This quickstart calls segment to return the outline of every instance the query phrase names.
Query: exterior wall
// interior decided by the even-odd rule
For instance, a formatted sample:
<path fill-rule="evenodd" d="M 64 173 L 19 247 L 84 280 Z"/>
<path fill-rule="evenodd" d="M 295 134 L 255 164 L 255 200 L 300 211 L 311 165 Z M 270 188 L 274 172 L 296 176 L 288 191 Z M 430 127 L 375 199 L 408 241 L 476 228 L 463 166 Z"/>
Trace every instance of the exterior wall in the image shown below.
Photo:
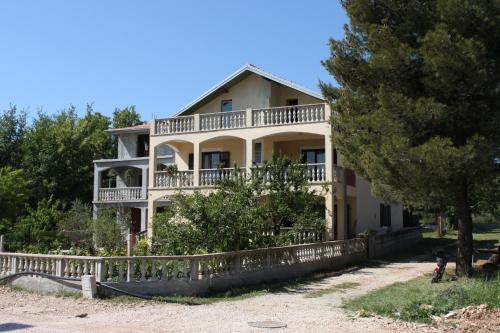
<path fill-rule="evenodd" d="M 133 158 L 137 157 L 137 134 L 122 134 L 118 136 L 118 159 L 126 159 Z"/>
<path fill-rule="evenodd" d="M 226 140 L 213 140 L 205 142 L 200 145 L 201 153 L 205 152 L 224 151 L 230 153 L 230 163 L 229 167 L 233 167 L 236 163 L 239 167 L 245 167 L 245 144 L 244 140 L 231 138 Z M 200 169 L 203 163 L 200 156 Z"/>
<path fill-rule="evenodd" d="M 362 177 L 357 176 L 356 179 L 357 201 L 357 231 L 358 233 L 370 230 L 380 230 L 380 203 L 384 202 L 374 197 L 371 192 L 371 183 Z M 400 230 L 403 226 L 403 212 L 402 205 L 394 204 L 391 207 L 391 224 L 392 230 Z"/>
<path fill-rule="evenodd" d="M 220 112 L 222 100 L 226 100 L 231 99 L 233 103 L 233 110 L 244 110 L 247 108 L 262 108 L 269 107 L 271 94 L 271 85 L 270 81 L 264 79 L 254 74 L 251 74 L 245 79 L 228 89 L 227 93 L 223 93 L 216 96 L 211 101 L 197 109 L 194 110 L 188 114 L 203 114 Z"/>
<path fill-rule="evenodd" d="M 273 82 L 271 85 L 271 107 L 285 106 L 288 99 L 293 99 L 298 98 L 298 105 L 307 104 L 311 104 L 324 102 L 312 96 L 307 95 L 299 91 L 290 88 L 285 86 L 283 86 Z"/>
<path fill-rule="evenodd" d="M 323 138 L 319 139 L 308 139 L 304 140 L 300 139 L 300 136 L 296 136 L 296 141 L 280 141 L 276 142 L 274 146 L 275 150 L 274 149 L 274 154 L 280 155 L 284 155 L 293 160 L 301 158 L 301 153 L 303 149 L 312 148 L 316 149 L 325 148 L 325 142 Z"/>

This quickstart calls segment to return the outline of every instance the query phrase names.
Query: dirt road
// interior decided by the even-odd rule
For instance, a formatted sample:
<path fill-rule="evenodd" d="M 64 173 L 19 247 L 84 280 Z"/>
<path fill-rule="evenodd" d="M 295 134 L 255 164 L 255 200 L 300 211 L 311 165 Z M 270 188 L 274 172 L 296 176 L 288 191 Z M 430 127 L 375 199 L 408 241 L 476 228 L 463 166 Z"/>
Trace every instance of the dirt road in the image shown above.
<path fill-rule="evenodd" d="M 385 318 L 360 318 L 346 312 L 339 307 L 343 298 L 353 297 L 398 281 L 404 281 L 432 271 L 434 263 L 401 262 L 374 268 L 364 268 L 338 276 L 325 278 L 307 284 L 302 288 L 235 301 L 226 301 L 208 305 L 191 306 L 174 304 L 161 304 L 152 302 L 126 303 L 118 304 L 100 300 L 88 300 L 36 295 L 0 287 L 0 331 L 33 332 L 175 332 L 326 332 L 437 332 L 435 328 L 425 325 L 404 323 Z M 323 289 L 345 282 L 357 282 L 359 286 L 340 292 L 329 293 L 317 298 L 304 297 L 313 290 Z M 247 322 L 270 320 L 286 323 L 287 328 L 267 329 L 250 327 Z M 79 314 L 87 314 L 86 318 L 78 318 Z"/>

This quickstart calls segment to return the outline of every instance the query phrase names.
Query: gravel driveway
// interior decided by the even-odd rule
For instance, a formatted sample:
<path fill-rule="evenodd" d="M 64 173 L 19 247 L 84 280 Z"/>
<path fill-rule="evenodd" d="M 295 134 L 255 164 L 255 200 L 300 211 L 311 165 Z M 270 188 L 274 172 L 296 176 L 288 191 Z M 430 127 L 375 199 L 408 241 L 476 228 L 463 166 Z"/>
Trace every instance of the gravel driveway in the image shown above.
<path fill-rule="evenodd" d="M 326 277 L 307 284 L 299 289 L 293 289 L 286 292 L 273 293 L 237 301 L 227 301 L 206 305 L 192 306 L 151 302 L 124 303 L 118 304 L 100 300 L 90 300 L 42 296 L 0 287 L 0 331 L 29 332 L 178 332 L 332 332 L 436 332 L 436 329 L 426 325 L 404 323 L 385 318 L 359 318 L 339 308 L 343 298 L 353 297 L 398 281 L 404 281 L 432 271 L 435 263 L 401 262 L 374 268 L 364 268 L 337 276 Z M 304 297 L 308 292 L 333 286 L 345 282 L 357 282 L 359 286 L 340 292 L 330 293 L 317 298 Z M 266 320 L 279 321 L 287 324 L 287 328 L 267 329 L 250 327 L 247 323 Z M 87 314 L 86 318 L 78 318 L 79 314 Z"/>

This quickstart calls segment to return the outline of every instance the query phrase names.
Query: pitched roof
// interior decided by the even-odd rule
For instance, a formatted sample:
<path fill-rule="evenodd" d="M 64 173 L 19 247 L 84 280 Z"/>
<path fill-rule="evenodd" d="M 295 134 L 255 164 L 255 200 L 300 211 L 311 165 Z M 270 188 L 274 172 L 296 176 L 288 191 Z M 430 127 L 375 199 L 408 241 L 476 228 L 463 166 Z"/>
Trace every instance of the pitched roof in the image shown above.
<path fill-rule="evenodd" d="M 142 123 L 144 124 L 140 124 L 133 126 L 129 127 L 117 128 L 113 128 L 105 130 L 106 133 L 111 134 L 119 134 L 140 132 L 149 133 L 150 128 L 150 124 L 148 123 Z"/>
<path fill-rule="evenodd" d="M 206 101 L 213 94 L 238 80 L 242 76 L 249 73 L 253 73 L 260 76 L 283 85 L 288 87 L 319 99 L 324 100 L 324 97 L 319 93 L 313 91 L 307 88 L 301 86 L 289 80 L 284 79 L 263 70 L 251 64 L 246 64 L 228 77 L 211 88 L 189 104 L 176 113 L 175 116 L 179 116 L 188 111 L 194 107 Z"/>

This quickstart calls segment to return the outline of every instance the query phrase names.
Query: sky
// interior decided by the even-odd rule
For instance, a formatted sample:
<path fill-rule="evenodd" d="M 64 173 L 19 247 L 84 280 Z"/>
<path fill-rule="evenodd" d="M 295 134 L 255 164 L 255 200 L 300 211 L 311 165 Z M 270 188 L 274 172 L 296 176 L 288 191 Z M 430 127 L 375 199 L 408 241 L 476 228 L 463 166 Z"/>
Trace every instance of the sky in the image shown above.
<path fill-rule="evenodd" d="M 344 25 L 348 20 L 337 0 L 269 0 L 265 1 L 219 0 L 180 1 L 98 0 L 1 0 L 0 5 L 0 113 L 12 104 L 28 111 L 30 117 L 34 117 L 39 110 L 52 114 L 74 105 L 80 115 L 84 114 L 87 103 L 92 103 L 95 111 L 110 116 L 115 108 L 135 105 L 143 120 L 172 115 L 210 88 L 247 63 L 253 64 L 269 72 L 316 91 L 319 80 L 333 81 L 319 61 L 329 57 L 328 38 L 342 38 Z"/>

